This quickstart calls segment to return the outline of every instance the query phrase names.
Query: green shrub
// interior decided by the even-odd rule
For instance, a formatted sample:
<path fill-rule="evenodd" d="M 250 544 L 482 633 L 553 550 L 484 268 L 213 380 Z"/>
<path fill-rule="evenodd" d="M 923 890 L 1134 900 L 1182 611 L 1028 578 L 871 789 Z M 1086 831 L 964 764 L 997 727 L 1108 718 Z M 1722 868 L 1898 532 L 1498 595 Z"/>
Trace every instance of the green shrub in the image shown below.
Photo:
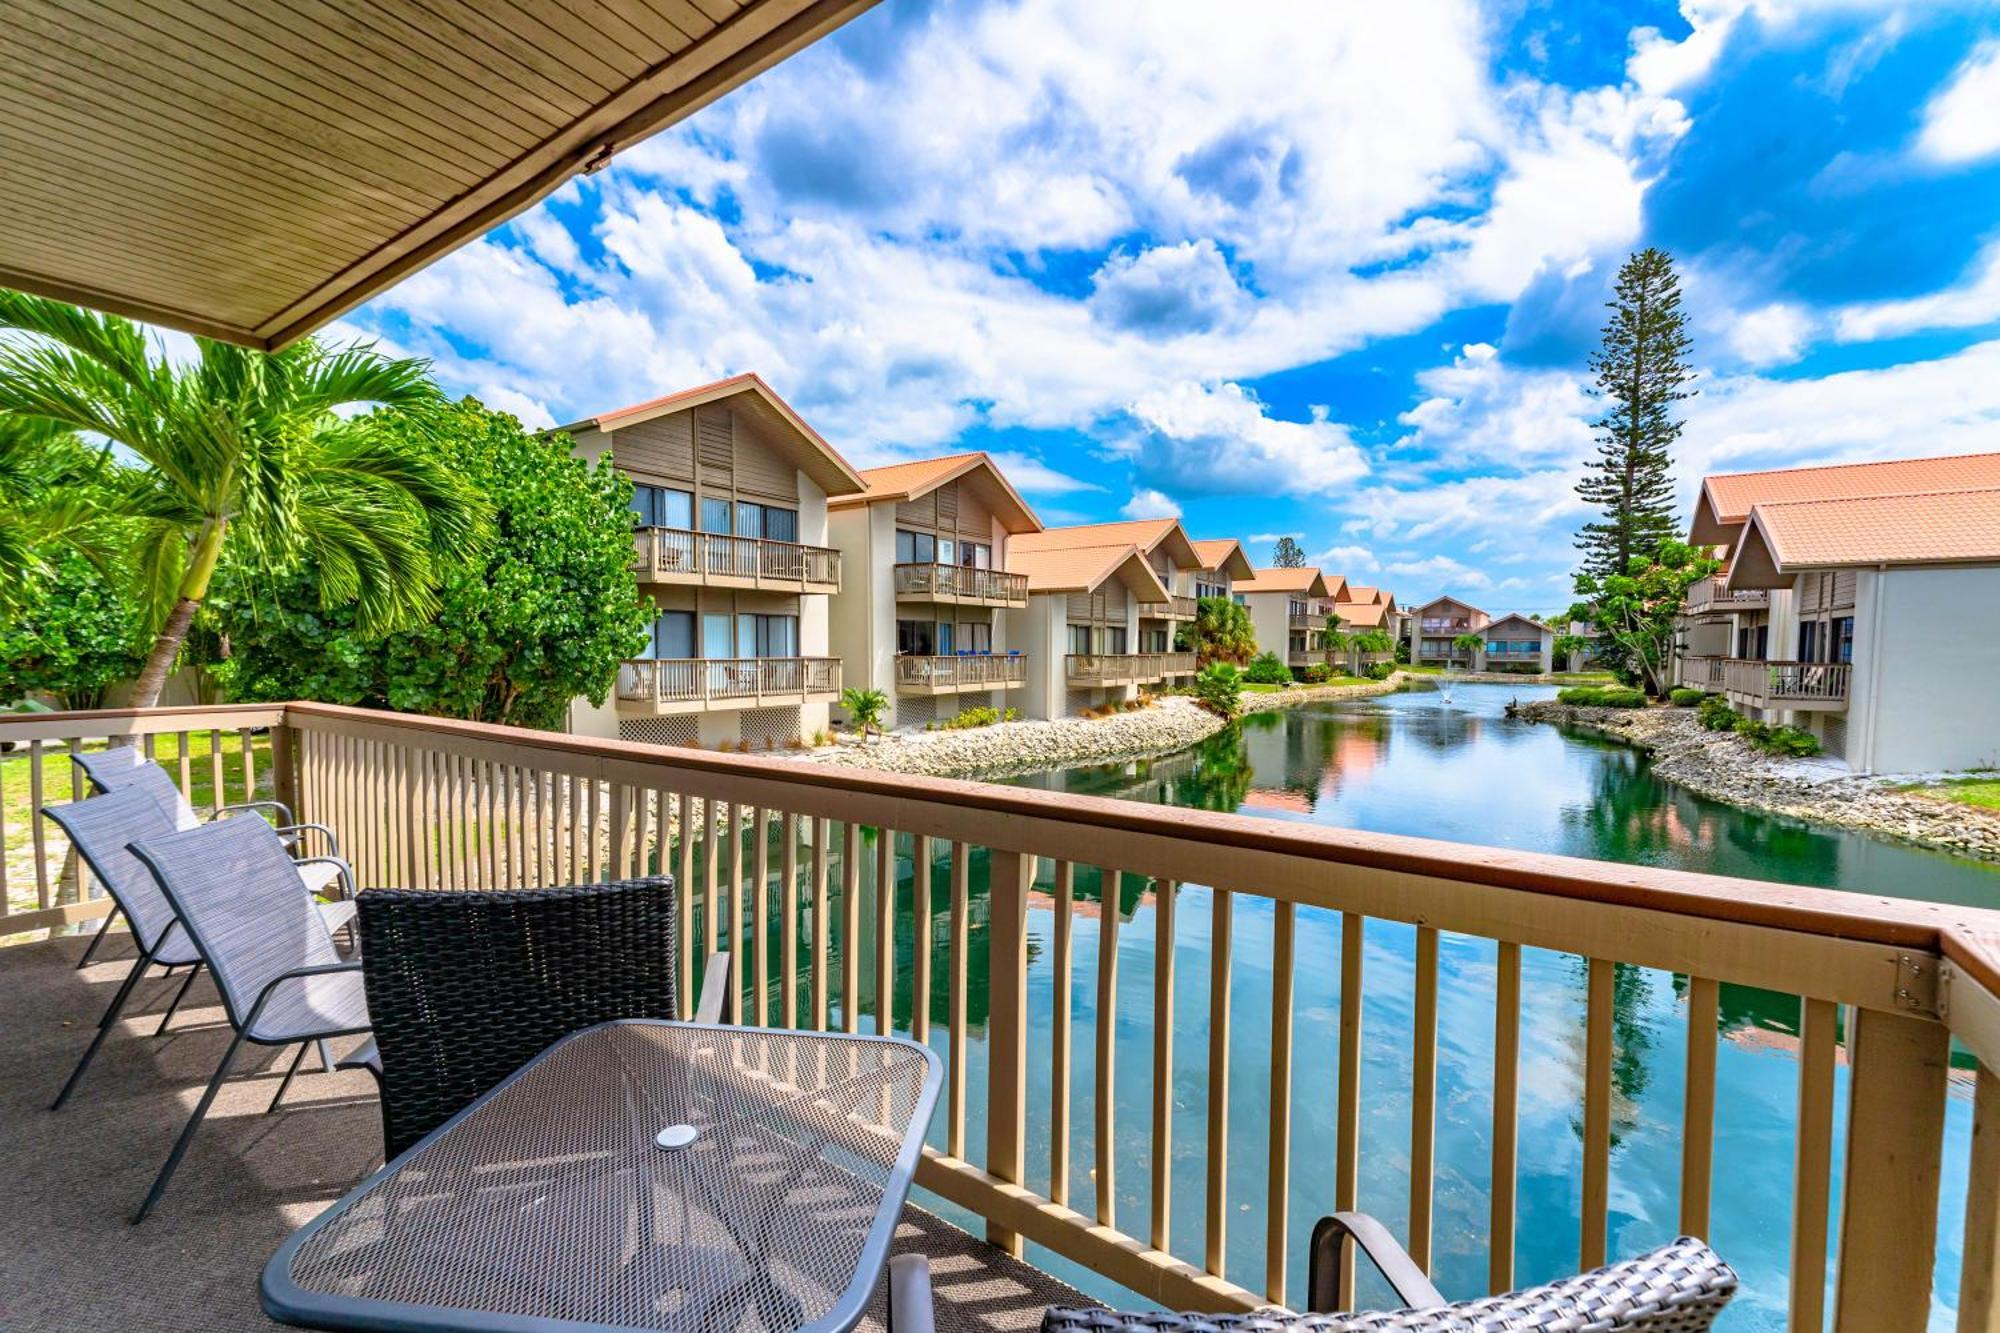
<path fill-rule="evenodd" d="M 1244 681 L 1257 684 L 1289 684 L 1292 680 L 1291 671 L 1275 653 L 1267 651 L 1255 658 L 1241 676 Z"/>
<path fill-rule="evenodd" d="M 1762 747 L 1768 753 L 1789 757 L 1811 757 L 1820 753 L 1822 748 L 1819 740 L 1809 732 L 1799 728 L 1788 726 L 1780 726 L 1770 731 Z"/>
<path fill-rule="evenodd" d="M 1314 663 L 1303 669 L 1302 676 L 1304 683 L 1312 685 L 1323 684 L 1329 680 L 1333 674 L 1331 668 L 1323 663 Z"/>
<path fill-rule="evenodd" d="M 1368 679 L 1376 681 L 1386 681 L 1394 674 L 1397 664 L 1384 662 L 1371 664 L 1364 668 L 1364 674 Z"/>
<path fill-rule="evenodd" d="M 1216 716 L 1226 719 L 1234 718 L 1240 711 L 1240 698 L 1243 676 L 1234 666 L 1224 663 L 1215 663 L 1203 669 L 1196 678 L 1194 694 L 1199 705 Z"/>
<path fill-rule="evenodd" d="M 1558 695 L 1558 702 L 1573 706 L 1629 709 L 1644 708 L 1647 696 L 1641 690 L 1619 686 L 1580 686 L 1562 689 Z"/>
<path fill-rule="evenodd" d="M 1704 691 L 1690 687 L 1680 687 L 1672 690 L 1670 694 L 1670 700 L 1675 707 L 1694 707 L 1700 704 L 1707 696 Z"/>
<path fill-rule="evenodd" d="M 1733 731 L 1755 747 L 1761 748 L 1773 731 L 1768 724 L 1760 720 L 1739 716 L 1733 724 Z"/>
<path fill-rule="evenodd" d="M 996 708 L 989 706 L 978 706 L 961 710 L 957 715 L 939 724 L 942 729 L 951 730 L 971 729 L 991 725 L 1002 720 L 1002 714 Z"/>
<path fill-rule="evenodd" d="M 1697 720 L 1702 727 L 1711 731 L 1731 731 L 1740 719 L 1725 697 L 1718 695 L 1709 695 L 1702 699 L 1697 708 Z"/>

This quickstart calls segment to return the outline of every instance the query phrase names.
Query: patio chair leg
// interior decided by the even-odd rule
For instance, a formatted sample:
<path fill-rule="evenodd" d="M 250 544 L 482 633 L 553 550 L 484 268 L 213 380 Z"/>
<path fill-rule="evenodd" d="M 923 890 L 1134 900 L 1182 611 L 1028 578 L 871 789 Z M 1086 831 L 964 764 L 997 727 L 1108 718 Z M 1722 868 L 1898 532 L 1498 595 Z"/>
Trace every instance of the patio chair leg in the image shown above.
<path fill-rule="evenodd" d="M 317 1039 L 316 1044 L 321 1066 L 321 1073 L 332 1074 L 335 1070 L 335 1063 L 330 1053 L 330 1049 L 325 1038 Z"/>
<path fill-rule="evenodd" d="M 82 970 L 88 966 L 122 910 L 115 908 L 106 916 L 99 930 L 92 939 L 76 966 L 77 970 Z"/>
<path fill-rule="evenodd" d="M 131 1221 L 134 1226 L 142 1222 L 160 1199 L 187 1150 L 196 1131 L 206 1115 L 243 1041 L 239 1032 L 234 1037 L 149 1192 Z"/>
<path fill-rule="evenodd" d="M 265 1114 L 271 1114 L 276 1112 L 284 1095 L 313 1043 L 301 1042 L 298 1050 L 291 1062 Z"/>
<path fill-rule="evenodd" d="M 165 1033 L 172 1018 L 191 989 L 201 970 L 201 966 L 198 962 L 190 969 L 186 978 L 179 988 L 154 1033 L 156 1037 Z"/>
<path fill-rule="evenodd" d="M 100 1021 L 97 1032 L 50 1108 L 52 1111 L 60 1110 L 69 1098 L 108 1035 L 141 976 L 149 967 L 149 961 L 143 954 L 136 962 L 110 1003 Z"/>

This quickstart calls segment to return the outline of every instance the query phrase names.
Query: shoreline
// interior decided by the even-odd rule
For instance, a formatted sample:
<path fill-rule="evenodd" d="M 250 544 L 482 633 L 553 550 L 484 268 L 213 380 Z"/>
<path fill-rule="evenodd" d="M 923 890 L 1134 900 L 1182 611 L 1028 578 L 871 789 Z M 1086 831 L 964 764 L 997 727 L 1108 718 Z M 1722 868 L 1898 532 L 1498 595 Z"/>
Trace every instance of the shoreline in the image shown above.
<path fill-rule="evenodd" d="M 1924 775 L 1858 776 L 1825 760 L 1799 760 L 1764 755 L 1733 734 L 1702 730 L 1691 708 L 1612 709 L 1579 707 L 1548 700 L 1521 705 L 1512 715 L 1528 721 L 1572 727 L 1640 748 L 1651 756 L 1653 773 L 1704 797 L 1742 807 L 1866 833 L 1987 862 L 2000 863 L 2000 812 L 1901 792 L 1896 789 Z"/>

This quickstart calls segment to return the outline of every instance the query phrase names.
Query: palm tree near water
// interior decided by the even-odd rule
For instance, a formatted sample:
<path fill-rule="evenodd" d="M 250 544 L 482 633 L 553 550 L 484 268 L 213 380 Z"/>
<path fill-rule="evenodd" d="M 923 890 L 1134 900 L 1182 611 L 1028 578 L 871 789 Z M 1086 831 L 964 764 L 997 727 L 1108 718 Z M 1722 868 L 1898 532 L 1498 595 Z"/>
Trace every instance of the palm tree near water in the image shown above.
<path fill-rule="evenodd" d="M 311 566 L 326 604 L 355 603 L 366 626 L 390 630 L 435 614 L 438 565 L 474 538 L 485 519 L 483 503 L 431 455 L 359 408 L 386 408 L 423 417 L 442 404 L 425 362 L 381 356 L 370 347 L 329 349 L 308 338 L 272 354 L 200 338 L 191 364 L 151 355 L 145 333 L 130 320 L 0 288 L 0 329 L 14 334 L 0 345 L 0 421 L 103 443 L 92 484 L 77 495 L 129 542 L 156 638 L 133 690 L 133 706 L 155 706 L 219 565 L 227 559 L 261 571 Z M 0 579 L 22 572 L 13 555 L 1 549 Z"/>

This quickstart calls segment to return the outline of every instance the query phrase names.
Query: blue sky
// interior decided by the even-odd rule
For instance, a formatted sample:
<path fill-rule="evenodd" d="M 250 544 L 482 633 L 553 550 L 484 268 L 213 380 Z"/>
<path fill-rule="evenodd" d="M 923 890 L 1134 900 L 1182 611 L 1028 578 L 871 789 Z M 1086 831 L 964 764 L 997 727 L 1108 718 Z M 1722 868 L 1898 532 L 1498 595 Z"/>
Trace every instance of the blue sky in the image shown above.
<path fill-rule="evenodd" d="M 998 454 L 1048 523 L 1179 512 L 1197 536 L 1244 536 L 1261 563 L 1278 534 L 1295 534 L 1324 567 L 1418 600 L 1448 590 L 1500 611 L 1566 605 L 1578 466 L 1592 447 L 1586 366 L 1616 264 L 1639 244 L 1664 245 L 1681 262 L 1700 378 L 1678 462 L 1684 498 L 1704 471 L 2000 448 L 2000 6 L 1826 0 L 1684 0 L 1679 4 L 1536 0 L 1184 4 L 1161 0 L 887 0 L 839 33 L 363 308 L 341 327 L 433 359 L 449 385 L 546 426 L 736 372 L 757 370 L 861 467 L 977 446 Z"/>

